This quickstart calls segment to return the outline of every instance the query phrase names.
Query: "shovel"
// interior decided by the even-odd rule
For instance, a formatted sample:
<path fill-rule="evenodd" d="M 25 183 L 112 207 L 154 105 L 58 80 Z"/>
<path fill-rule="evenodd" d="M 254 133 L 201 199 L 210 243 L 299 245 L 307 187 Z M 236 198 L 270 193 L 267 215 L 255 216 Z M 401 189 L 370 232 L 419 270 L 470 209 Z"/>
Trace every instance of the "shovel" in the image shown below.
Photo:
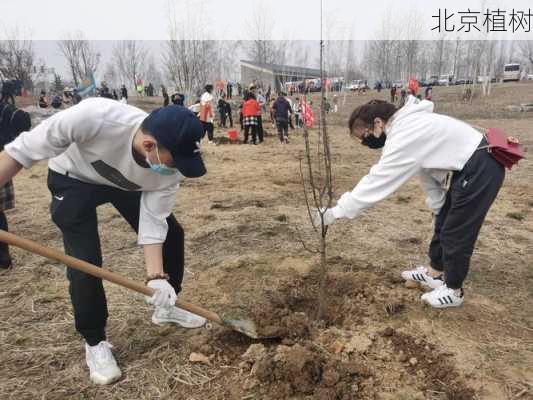
<path fill-rule="evenodd" d="M 96 266 L 85 261 L 67 255 L 57 250 L 46 247 L 32 241 L 7 232 L 0 229 L 0 241 L 8 244 L 65 264 L 70 267 L 96 277 L 135 291 L 144 295 L 151 297 L 155 291 L 153 289 L 115 273 Z M 239 332 L 253 339 L 265 339 L 271 337 L 264 337 L 260 336 L 253 321 L 244 319 L 225 319 L 216 313 L 193 304 L 184 301 L 178 298 L 175 305 L 192 313 L 202 316 L 208 320 L 231 329 Z"/>

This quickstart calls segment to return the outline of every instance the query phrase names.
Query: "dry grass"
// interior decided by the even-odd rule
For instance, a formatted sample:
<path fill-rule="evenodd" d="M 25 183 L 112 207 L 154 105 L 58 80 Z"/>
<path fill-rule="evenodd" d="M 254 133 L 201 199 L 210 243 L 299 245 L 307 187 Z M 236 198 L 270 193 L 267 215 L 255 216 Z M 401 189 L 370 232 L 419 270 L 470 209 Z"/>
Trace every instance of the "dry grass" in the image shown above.
<path fill-rule="evenodd" d="M 430 214 L 424 206 L 424 196 L 416 182 L 412 182 L 355 221 L 337 223 L 329 234 L 332 271 L 371 279 L 364 296 L 374 296 L 377 304 L 347 312 L 336 330 L 344 334 L 376 331 L 390 325 L 414 337 L 423 337 L 451 356 L 464 380 L 476 390 L 476 399 L 533 399 L 533 305 L 531 239 L 533 231 L 533 219 L 531 210 L 533 161 L 526 159 L 508 177 L 481 233 L 466 285 L 467 301 L 460 310 L 437 311 L 424 308 L 418 300 L 419 291 L 404 288 L 400 283 L 381 282 L 381 276 L 396 276 L 402 268 L 425 260 L 426 246 L 431 234 Z M 269 398 L 258 389 L 244 389 L 243 384 L 248 377 L 241 371 L 239 358 L 250 342 L 219 329 L 190 331 L 169 327 L 157 327 L 150 323 L 151 310 L 138 295 L 106 283 L 110 312 L 107 332 L 125 376 L 119 383 L 108 387 L 95 387 L 88 382 L 82 343 L 75 331 L 63 266 L 14 249 L 15 269 L 0 274 L 0 399 L 216 399 Z M 175 213 L 186 230 L 187 269 L 183 298 L 224 312 L 235 308 L 253 311 L 265 292 L 279 290 L 282 281 L 303 273 L 315 261 L 302 248 L 295 231 L 298 225 L 305 238 L 311 237 L 298 176 L 298 157 L 304 145 L 299 134 L 293 134 L 291 144 L 282 147 L 270 136 L 263 146 L 227 145 L 204 147 L 209 174 L 202 179 L 187 181 L 178 194 Z M 479 125 L 501 127 L 518 137 L 530 148 L 533 143 L 533 114 L 510 114 L 503 108 L 509 104 L 532 101 L 533 84 L 510 84 L 495 87 L 492 98 L 465 105 L 457 103 L 460 88 L 434 88 L 437 110 L 468 119 Z M 40 164 L 16 177 L 17 208 L 7 214 L 11 232 L 61 249 L 61 236 L 48 215 L 49 194 L 46 188 L 46 164 Z M 345 126 L 349 110 L 372 97 L 349 95 L 339 114 L 330 116 L 336 197 L 349 190 L 380 155 L 357 145 L 347 137 Z M 140 281 L 144 275 L 142 252 L 135 244 L 135 234 L 110 206 L 102 206 L 99 213 L 105 267 Z M 410 391 L 393 365 L 385 363 L 374 371 L 375 393 L 399 393 L 410 399 Z M 190 363 L 187 356 L 203 341 L 204 351 L 213 356 L 211 365 Z M 363 297 L 346 295 L 345 306 L 355 307 Z M 436 398 L 441 395 L 427 391 L 425 398 Z M 522 219 L 508 217 L 508 213 L 520 213 Z"/>

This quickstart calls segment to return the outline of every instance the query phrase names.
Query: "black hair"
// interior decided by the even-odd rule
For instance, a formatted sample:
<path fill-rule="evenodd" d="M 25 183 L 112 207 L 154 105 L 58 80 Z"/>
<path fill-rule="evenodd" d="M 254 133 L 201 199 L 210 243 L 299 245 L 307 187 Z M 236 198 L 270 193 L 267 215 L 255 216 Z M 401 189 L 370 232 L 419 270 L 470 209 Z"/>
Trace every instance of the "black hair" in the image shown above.
<path fill-rule="evenodd" d="M 363 124 L 368 125 L 373 125 L 375 118 L 379 118 L 386 122 L 392 117 L 397 110 L 396 106 L 386 101 L 380 100 L 371 100 L 371 101 L 356 108 L 352 113 L 349 119 L 348 127 L 351 133 L 354 126 Z"/>

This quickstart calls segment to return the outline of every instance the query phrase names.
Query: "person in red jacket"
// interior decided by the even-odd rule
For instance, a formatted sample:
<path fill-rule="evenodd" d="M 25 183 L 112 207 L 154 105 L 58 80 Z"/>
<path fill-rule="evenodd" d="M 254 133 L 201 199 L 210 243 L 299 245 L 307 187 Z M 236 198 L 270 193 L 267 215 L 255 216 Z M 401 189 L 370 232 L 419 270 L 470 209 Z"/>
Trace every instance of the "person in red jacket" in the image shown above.
<path fill-rule="evenodd" d="M 257 116 L 261 111 L 260 106 L 255 97 L 251 92 L 247 92 L 244 97 L 244 102 L 242 112 L 243 116 L 244 136 L 244 143 L 248 143 L 249 134 L 251 130 L 253 145 L 257 144 L 256 140 L 258 131 L 258 120 Z"/>

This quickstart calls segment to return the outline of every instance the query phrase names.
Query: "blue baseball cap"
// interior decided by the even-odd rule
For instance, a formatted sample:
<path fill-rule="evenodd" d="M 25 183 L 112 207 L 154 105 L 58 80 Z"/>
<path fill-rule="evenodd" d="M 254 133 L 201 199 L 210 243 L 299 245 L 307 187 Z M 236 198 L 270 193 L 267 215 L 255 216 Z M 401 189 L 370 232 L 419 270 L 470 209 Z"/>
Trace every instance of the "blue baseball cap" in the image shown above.
<path fill-rule="evenodd" d="M 143 121 L 141 128 L 144 132 L 151 135 L 163 146 L 170 151 L 175 165 L 181 174 L 188 178 L 196 178 L 202 176 L 207 172 L 197 144 L 201 141 L 203 133 L 203 128 L 201 123 L 195 114 L 183 106 L 171 105 L 153 110 Z"/>

